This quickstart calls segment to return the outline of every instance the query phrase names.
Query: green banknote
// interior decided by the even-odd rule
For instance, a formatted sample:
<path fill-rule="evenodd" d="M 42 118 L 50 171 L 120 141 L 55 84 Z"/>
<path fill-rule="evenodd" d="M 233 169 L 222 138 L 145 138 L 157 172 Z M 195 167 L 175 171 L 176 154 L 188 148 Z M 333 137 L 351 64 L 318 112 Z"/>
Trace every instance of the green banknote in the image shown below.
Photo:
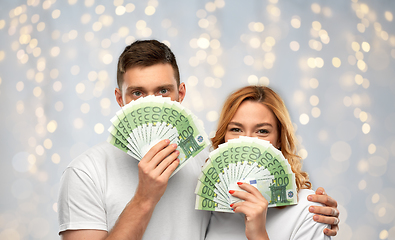
<path fill-rule="evenodd" d="M 295 178 L 288 161 L 284 158 L 281 152 L 276 149 L 267 141 L 256 138 L 244 137 L 240 137 L 219 145 L 217 149 L 211 152 L 208 159 L 202 168 L 195 191 L 196 197 L 196 204 L 195 208 L 200 210 L 219 211 L 233 212 L 229 205 L 235 202 L 244 200 L 236 198 L 229 194 L 229 190 L 245 191 L 238 187 L 237 182 L 247 182 L 256 187 L 269 203 L 269 207 L 285 206 L 290 205 L 297 204 L 297 192 Z"/>
<path fill-rule="evenodd" d="M 180 163 L 177 168 L 173 173 L 173 175 L 177 172 L 191 159 L 197 156 L 203 150 L 209 146 L 210 142 L 208 137 L 204 130 L 202 123 L 194 114 L 179 103 L 160 96 L 147 96 L 131 102 L 123 107 L 111 120 L 112 126 L 108 129 L 112 137 L 108 138 L 108 142 L 126 152 L 138 160 L 141 160 L 150 149 L 160 141 L 166 139 L 170 139 L 170 144 L 175 143 L 178 145 L 177 149 L 180 153 L 178 157 Z"/>

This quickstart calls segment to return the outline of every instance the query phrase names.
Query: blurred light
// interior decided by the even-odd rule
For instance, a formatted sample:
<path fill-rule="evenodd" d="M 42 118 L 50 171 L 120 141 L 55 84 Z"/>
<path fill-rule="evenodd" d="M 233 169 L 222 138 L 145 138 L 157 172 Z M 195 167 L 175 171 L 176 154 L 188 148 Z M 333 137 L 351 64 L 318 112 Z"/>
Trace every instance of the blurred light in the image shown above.
<path fill-rule="evenodd" d="M 308 157 L 308 153 L 306 149 L 300 149 L 298 152 L 298 154 L 302 159 L 306 159 Z"/>
<path fill-rule="evenodd" d="M 81 112 L 85 114 L 89 112 L 90 110 L 90 105 L 87 103 L 83 103 L 80 108 Z"/>
<path fill-rule="evenodd" d="M 335 57 L 332 59 L 332 63 L 334 67 L 339 68 L 341 64 L 341 60 L 339 58 Z"/>
<path fill-rule="evenodd" d="M 319 81 L 315 78 L 311 78 L 309 81 L 309 84 L 312 89 L 316 89 L 319 85 Z"/>
<path fill-rule="evenodd" d="M 216 6 L 215 3 L 211 2 L 209 2 L 205 4 L 205 9 L 209 12 L 214 12 L 216 10 Z"/>
<path fill-rule="evenodd" d="M 376 148 L 375 144 L 371 143 L 373 144 L 370 144 L 368 147 L 368 151 L 370 154 L 374 154 L 376 152 Z"/>
<path fill-rule="evenodd" d="M 134 11 L 135 9 L 135 5 L 132 3 L 128 3 L 127 5 L 126 3 L 125 9 L 126 7 L 126 12 L 130 13 Z"/>
<path fill-rule="evenodd" d="M 260 40 L 257 38 L 251 38 L 249 42 L 250 46 L 253 48 L 259 48 L 261 44 Z"/>
<path fill-rule="evenodd" d="M 368 114 L 366 112 L 362 111 L 361 111 L 359 115 L 359 119 L 363 122 L 365 122 L 367 120 L 368 116 Z"/>
<path fill-rule="evenodd" d="M 40 32 L 44 30 L 45 28 L 45 23 L 43 22 L 41 22 L 37 24 L 37 30 Z"/>
<path fill-rule="evenodd" d="M 62 102 L 60 101 L 59 101 L 55 103 L 55 110 L 59 112 L 63 110 L 63 106 L 64 107 Z"/>
<path fill-rule="evenodd" d="M 362 131 L 364 134 L 368 134 L 370 131 L 370 125 L 368 123 L 364 123 L 362 126 Z"/>
<path fill-rule="evenodd" d="M 20 82 L 17 82 L 16 86 L 16 90 L 19 92 L 21 92 L 22 91 L 24 87 L 24 83 L 22 81 L 18 81 Z"/>
<path fill-rule="evenodd" d="M 367 184 L 365 180 L 361 180 L 358 185 L 358 187 L 360 190 L 364 190 L 365 189 Z"/>
<path fill-rule="evenodd" d="M 301 21 L 299 16 L 293 16 L 291 20 L 291 23 L 292 27 L 296 28 L 296 29 L 300 28 L 301 24 Z"/>
<path fill-rule="evenodd" d="M 74 128 L 79 129 L 81 129 L 84 125 L 84 123 L 82 119 L 80 118 L 76 118 L 75 120 L 74 118 L 73 124 Z"/>
<path fill-rule="evenodd" d="M 300 47 L 299 43 L 297 41 L 294 41 L 290 42 L 290 49 L 293 51 L 298 51 Z"/>
<path fill-rule="evenodd" d="M 120 16 L 124 14 L 126 12 L 126 8 L 123 6 L 117 6 L 115 10 L 116 15 Z"/>
<path fill-rule="evenodd" d="M 374 203 L 374 204 L 379 202 L 380 198 L 379 194 L 375 193 L 374 195 L 373 193 L 372 199 L 372 203 Z"/>
<path fill-rule="evenodd" d="M 147 6 L 145 9 L 145 14 L 148 16 L 150 16 L 154 14 L 156 10 L 153 6 Z"/>
<path fill-rule="evenodd" d="M 247 80 L 249 85 L 257 85 L 258 83 L 258 77 L 255 75 L 251 75 L 247 78 L 249 79 Z"/>
<path fill-rule="evenodd" d="M 47 125 L 47 128 L 48 132 L 52 133 L 56 131 L 55 130 L 57 129 L 57 122 L 55 120 L 51 120 Z"/>
<path fill-rule="evenodd" d="M 269 78 L 265 77 L 261 77 L 259 80 L 259 85 L 266 86 L 268 86 L 270 82 Z"/>
<path fill-rule="evenodd" d="M 309 116 L 308 115 L 303 113 L 303 114 L 300 115 L 299 120 L 302 125 L 304 125 L 308 124 L 309 120 Z"/>
<path fill-rule="evenodd" d="M 321 30 L 321 23 L 317 21 L 313 21 L 315 22 L 312 22 L 312 28 L 317 31 Z"/>
<path fill-rule="evenodd" d="M 250 66 L 254 64 L 254 58 L 252 56 L 248 55 L 244 57 L 244 63 L 248 66 Z"/>
<path fill-rule="evenodd" d="M 91 15 L 88 13 L 86 13 L 82 15 L 81 18 L 81 22 L 82 24 L 86 24 L 90 22 L 91 18 Z"/>
<path fill-rule="evenodd" d="M 389 235 L 387 230 L 382 230 L 379 235 L 379 238 L 382 239 L 387 239 Z"/>
<path fill-rule="evenodd" d="M 319 99 L 316 95 L 312 95 L 309 100 L 310 100 L 310 104 L 313 106 L 317 106 L 319 102 Z"/>
<path fill-rule="evenodd" d="M 393 20 L 393 14 L 389 11 L 385 11 L 384 15 L 386 20 L 390 22 L 394 21 Z"/>
<path fill-rule="evenodd" d="M 85 90 L 85 85 L 82 83 L 78 83 L 75 88 L 76 92 L 80 94 L 82 94 Z"/>
<path fill-rule="evenodd" d="M 359 43 L 355 42 L 354 43 L 353 41 L 351 46 L 354 51 L 357 52 L 360 50 L 360 46 Z"/>
<path fill-rule="evenodd" d="M 314 118 L 318 118 L 321 114 L 321 110 L 317 107 L 316 107 L 312 108 L 312 109 L 311 113 Z"/>
<path fill-rule="evenodd" d="M 361 85 L 363 82 L 363 78 L 360 74 L 356 74 L 355 76 L 355 80 L 356 84 Z"/>
<path fill-rule="evenodd" d="M 53 144 L 52 145 L 52 141 L 49 139 L 45 139 L 47 140 L 44 140 L 43 144 L 46 149 L 51 149 Z"/>
<path fill-rule="evenodd" d="M 366 42 L 363 42 L 361 46 L 363 51 L 368 52 L 370 51 L 370 44 Z"/>
<path fill-rule="evenodd" d="M 55 9 L 52 13 L 52 18 L 55 19 L 59 18 L 61 14 L 61 11 L 59 9 Z"/>
<path fill-rule="evenodd" d="M 100 105 L 101 107 L 105 109 L 110 108 L 111 104 L 111 100 L 108 98 L 103 98 L 102 100 L 101 98 Z"/>
<path fill-rule="evenodd" d="M 218 119 L 219 115 L 218 112 L 214 111 L 209 111 L 206 115 L 206 119 L 210 122 L 214 122 Z"/>
<path fill-rule="evenodd" d="M 198 83 L 198 78 L 195 76 L 191 76 L 187 79 L 188 85 L 189 86 L 193 87 L 196 86 Z"/>
<path fill-rule="evenodd" d="M 60 159 L 61 161 L 59 154 L 55 153 L 51 156 L 51 158 L 52 162 L 56 164 L 60 163 Z"/>
<path fill-rule="evenodd" d="M 39 87 L 35 87 L 33 90 L 33 95 L 36 97 L 40 97 L 42 92 L 42 89 Z"/>
<path fill-rule="evenodd" d="M 95 124 L 94 129 L 95 133 L 100 134 L 102 134 L 104 131 L 104 125 L 100 123 L 96 123 L 98 124 Z"/>
<path fill-rule="evenodd" d="M 102 5 L 97 5 L 99 6 L 96 6 L 95 10 L 96 14 L 100 15 L 104 13 L 105 9 L 106 8 Z"/>
<path fill-rule="evenodd" d="M 313 13 L 317 14 L 321 12 L 321 8 L 319 4 L 315 3 L 314 2 L 311 6 L 311 9 Z"/>

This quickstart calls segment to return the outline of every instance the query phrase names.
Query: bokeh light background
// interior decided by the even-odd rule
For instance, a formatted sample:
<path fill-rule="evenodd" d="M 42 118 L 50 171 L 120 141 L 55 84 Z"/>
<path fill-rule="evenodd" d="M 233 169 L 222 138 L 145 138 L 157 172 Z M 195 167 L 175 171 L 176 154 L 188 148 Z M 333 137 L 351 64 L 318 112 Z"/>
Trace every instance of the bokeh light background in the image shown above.
<path fill-rule="evenodd" d="M 205 1 L 156 1 L 40 0 L 0 1 L 0 137 L 1 141 L 0 184 L 0 239 L 57 239 L 57 198 L 61 173 L 72 159 L 94 144 L 106 140 L 111 118 L 119 108 L 114 97 L 117 58 L 126 45 L 137 39 L 157 39 L 169 45 L 177 56 L 182 79 L 187 84 L 187 96 L 183 104 L 204 121 L 206 131 L 212 135 L 223 101 L 233 90 L 249 84 L 269 85 L 279 92 L 289 108 L 301 145 L 299 154 L 304 158 L 304 169 L 309 172 L 314 189 L 321 185 L 338 201 L 341 214 L 340 233 L 335 239 L 395 239 L 395 36 L 395 1 L 354 0 L 314 1 L 299 0 L 227 1 L 223 0 Z"/>

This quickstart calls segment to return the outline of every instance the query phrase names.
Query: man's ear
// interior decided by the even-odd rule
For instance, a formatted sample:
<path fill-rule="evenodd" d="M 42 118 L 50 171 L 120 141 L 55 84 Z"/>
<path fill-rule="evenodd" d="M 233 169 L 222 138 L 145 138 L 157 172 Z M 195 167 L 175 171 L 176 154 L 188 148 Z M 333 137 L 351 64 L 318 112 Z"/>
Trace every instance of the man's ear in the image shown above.
<path fill-rule="evenodd" d="M 118 88 L 115 89 L 115 94 L 116 100 L 120 107 L 123 107 L 124 106 L 123 102 L 122 93 L 120 89 Z"/>
<path fill-rule="evenodd" d="M 178 91 L 180 92 L 178 92 L 179 98 L 179 99 L 180 104 L 183 100 L 185 96 L 186 92 L 186 88 L 185 83 L 180 83 Z"/>

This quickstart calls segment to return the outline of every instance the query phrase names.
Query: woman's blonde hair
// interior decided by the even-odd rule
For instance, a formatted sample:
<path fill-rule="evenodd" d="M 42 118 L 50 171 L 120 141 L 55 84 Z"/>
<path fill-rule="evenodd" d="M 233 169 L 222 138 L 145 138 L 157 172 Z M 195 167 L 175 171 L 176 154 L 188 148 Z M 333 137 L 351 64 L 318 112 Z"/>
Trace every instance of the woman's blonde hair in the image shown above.
<path fill-rule="evenodd" d="M 211 139 L 214 150 L 221 144 L 225 142 L 225 133 L 226 135 L 228 125 L 234 116 L 241 103 L 245 101 L 250 101 L 262 103 L 270 109 L 276 117 L 279 135 L 280 150 L 291 166 L 292 170 L 295 174 L 296 184 L 298 189 L 311 189 L 312 187 L 307 173 L 302 171 L 302 166 L 301 157 L 297 155 L 297 139 L 296 139 L 292 123 L 287 109 L 282 99 L 278 94 L 268 87 L 260 86 L 247 86 L 231 94 L 227 99 L 222 109 L 217 128 L 216 135 Z"/>

